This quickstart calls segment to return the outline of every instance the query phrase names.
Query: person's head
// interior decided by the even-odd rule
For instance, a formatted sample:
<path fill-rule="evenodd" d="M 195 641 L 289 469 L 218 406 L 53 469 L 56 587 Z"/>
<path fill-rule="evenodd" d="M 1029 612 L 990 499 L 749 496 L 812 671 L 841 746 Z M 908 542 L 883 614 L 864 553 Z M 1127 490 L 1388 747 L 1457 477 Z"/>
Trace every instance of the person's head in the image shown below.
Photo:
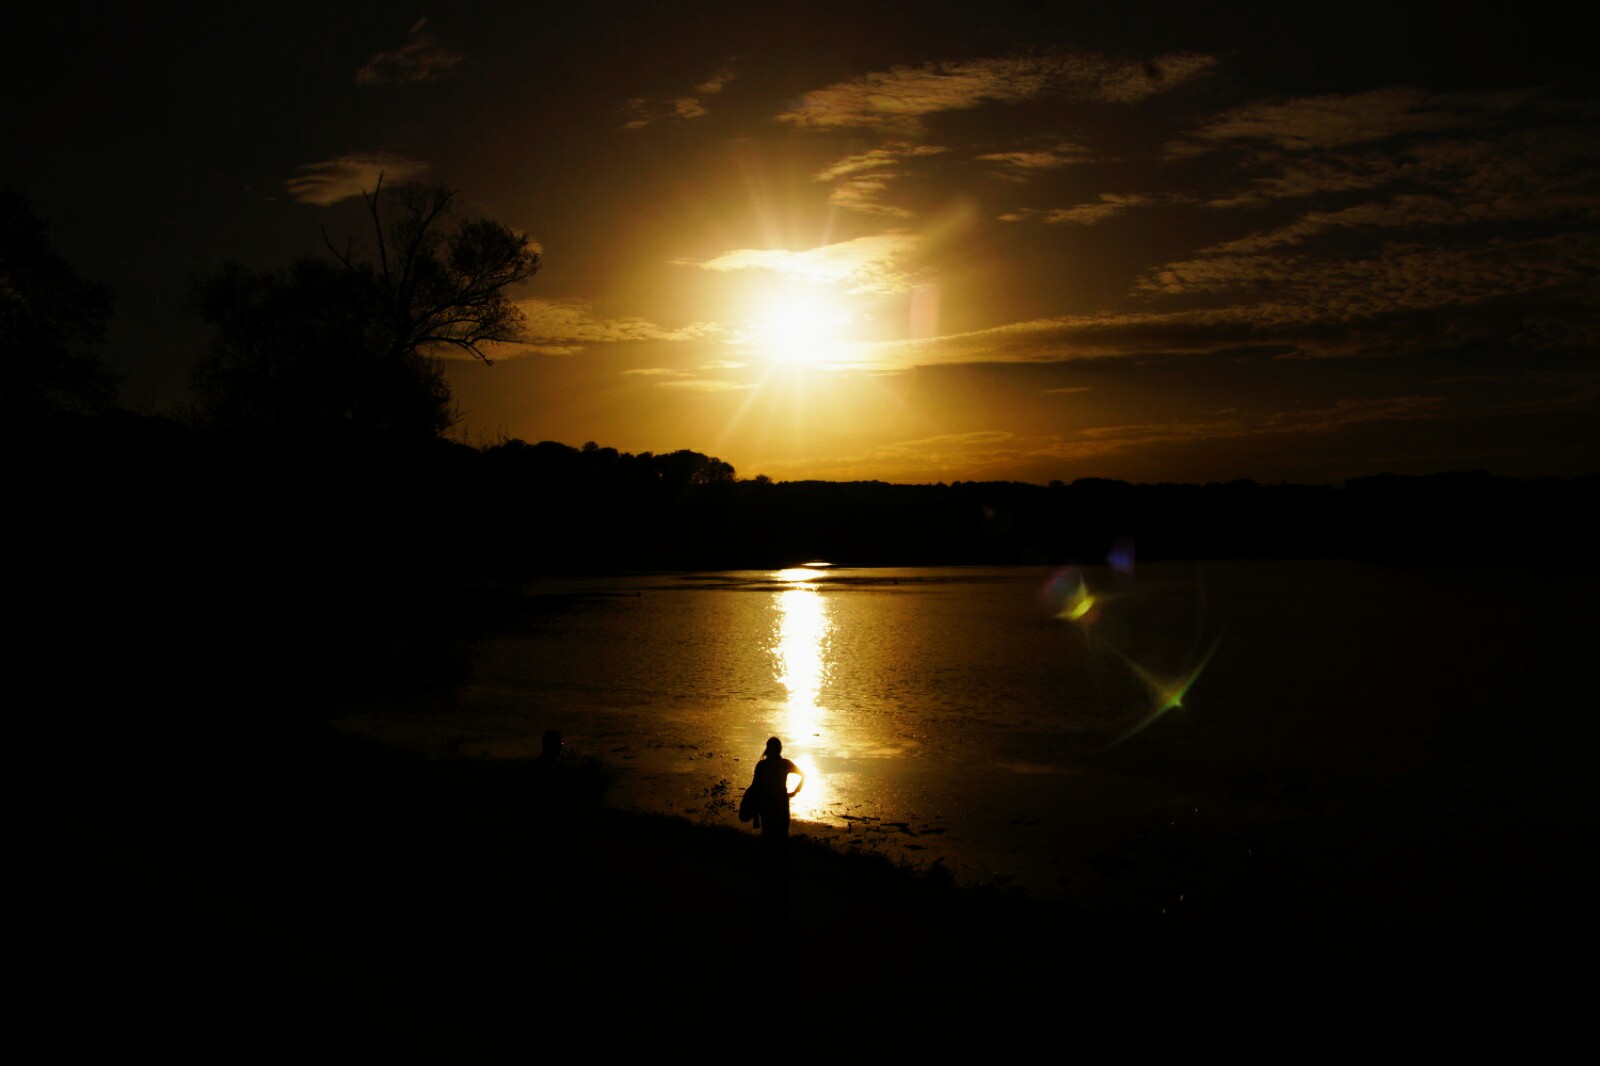
<path fill-rule="evenodd" d="M 766 743 L 765 752 L 765 757 L 777 757 L 781 755 L 782 743 L 780 739 L 774 736 L 768 739 Z"/>
<path fill-rule="evenodd" d="M 550 728 L 542 736 L 542 750 L 545 755 L 553 757 L 559 756 L 562 750 L 563 742 L 562 732 Z"/>

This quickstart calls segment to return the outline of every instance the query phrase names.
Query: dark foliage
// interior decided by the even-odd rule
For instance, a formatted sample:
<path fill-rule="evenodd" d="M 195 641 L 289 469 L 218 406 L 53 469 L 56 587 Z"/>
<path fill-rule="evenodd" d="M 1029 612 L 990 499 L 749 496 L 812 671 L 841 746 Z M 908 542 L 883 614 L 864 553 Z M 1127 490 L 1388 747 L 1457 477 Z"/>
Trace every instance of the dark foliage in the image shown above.
<path fill-rule="evenodd" d="M 301 431 L 343 425 L 365 429 L 404 428 L 436 433 L 450 425 L 449 392 L 436 359 L 417 351 L 392 352 L 378 325 L 369 277 L 308 256 L 283 272 L 253 271 L 231 263 L 196 285 L 195 307 L 200 315 L 217 329 L 209 351 L 194 370 L 193 385 L 206 421 L 219 425 Z"/>
<path fill-rule="evenodd" d="M 474 628 L 510 612 L 524 581 L 539 574 L 631 570 L 770 568 L 821 558 L 839 565 L 1104 564 L 1113 549 L 1129 547 L 1140 558 L 1346 558 L 1419 564 L 1591 566 L 1589 517 L 1600 497 L 1600 477 L 1523 482 L 1480 473 L 1358 479 L 1341 488 L 1254 484 L 1140 485 L 1094 479 L 1046 487 L 1011 482 L 915 485 L 737 480 L 729 464 L 693 451 L 632 454 L 602 447 L 512 441 L 482 450 L 426 436 L 332 431 L 296 435 L 195 429 L 171 421 L 116 413 L 95 418 L 60 418 L 9 440 L 13 455 L 48 454 L 50 464 L 18 463 L 13 485 L 15 554 L 26 561 L 9 599 L 20 633 L 11 650 L 28 676 L 72 676 L 90 648 L 97 673 L 136 685 L 179 676 L 197 691 L 227 691 L 275 717 L 323 717 L 351 699 L 446 699 L 470 672 Z"/>
<path fill-rule="evenodd" d="M 28 418 L 59 410 L 93 410 L 113 400 L 118 382 L 92 350 L 104 340 L 112 312 L 112 292 L 107 286 L 83 280 L 48 244 L 48 224 L 33 214 L 26 198 L 14 190 L 0 190 L 0 368 L 4 408 L 14 417 Z"/>
<path fill-rule="evenodd" d="M 488 361 L 481 345 L 518 340 L 522 318 L 506 291 L 537 272 L 541 260 L 526 236 L 488 219 L 471 219 L 452 224 L 457 194 L 448 187 L 408 184 L 365 196 L 371 223 L 370 243 L 349 242 L 341 249 L 329 244 L 332 258 L 303 257 L 286 271 L 254 271 L 230 263 L 196 284 L 195 309 L 217 332 L 192 377 L 202 416 L 213 425 L 302 432 L 333 427 L 438 434 L 456 420 L 438 355 L 449 348 Z"/>

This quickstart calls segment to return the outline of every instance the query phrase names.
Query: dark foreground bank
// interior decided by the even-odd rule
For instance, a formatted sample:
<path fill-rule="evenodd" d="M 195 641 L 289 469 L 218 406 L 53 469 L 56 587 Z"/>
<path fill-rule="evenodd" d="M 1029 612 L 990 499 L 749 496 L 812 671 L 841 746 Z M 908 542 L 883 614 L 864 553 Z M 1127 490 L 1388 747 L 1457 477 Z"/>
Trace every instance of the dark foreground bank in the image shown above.
<path fill-rule="evenodd" d="M 762 890 L 759 841 L 746 830 L 608 810 L 584 787 L 556 818 L 531 819 L 527 766 L 486 760 L 429 760 L 308 725 L 293 731 L 170 712 L 160 727 L 122 692 L 127 713 L 74 733 L 66 707 L 23 738 L 13 779 L 19 821 L 11 959 L 26 988 L 14 1007 L 30 1042 L 56 1057 L 142 1050 L 227 1061 L 268 1053 L 479 1061 L 592 1058 L 623 1049 L 717 1055 L 776 1037 L 809 1056 L 969 1046 L 1000 1054 L 1044 1040 L 1083 1051 L 1181 1053 L 1209 1047 L 1255 1058 L 1330 1046 L 1460 1048 L 1503 1040 L 1530 1051 L 1577 1037 L 1579 987 L 1568 975 L 1593 942 L 1588 887 L 1575 875 L 1593 823 L 1580 811 L 1539 824 L 1397 827 L 1355 822 L 1167 849 L 1143 840 L 1099 859 L 1139 882 L 1186 868 L 1211 889 L 1162 913 L 1100 901 L 1055 907 L 796 839 L 784 904 Z M 1206 877 L 1206 866 L 1245 847 L 1253 864 L 1245 876 Z"/>

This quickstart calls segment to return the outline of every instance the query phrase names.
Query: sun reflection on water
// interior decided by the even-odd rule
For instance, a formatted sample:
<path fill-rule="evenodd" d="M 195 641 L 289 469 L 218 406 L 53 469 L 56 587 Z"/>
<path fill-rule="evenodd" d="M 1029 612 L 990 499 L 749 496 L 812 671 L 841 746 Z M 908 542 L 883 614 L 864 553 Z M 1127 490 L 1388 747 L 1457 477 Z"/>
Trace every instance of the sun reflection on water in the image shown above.
<path fill-rule="evenodd" d="M 830 789 L 811 759 L 822 733 L 827 712 L 820 702 L 821 691 L 829 678 L 832 624 L 827 601 L 814 582 L 820 575 L 819 570 L 809 566 L 779 570 L 774 577 L 789 586 L 773 594 L 778 620 L 775 641 L 771 648 L 777 679 L 788 693 L 782 713 L 780 735 L 786 744 L 784 752 L 806 775 L 803 792 L 792 801 L 793 817 L 815 820 L 828 803 Z"/>

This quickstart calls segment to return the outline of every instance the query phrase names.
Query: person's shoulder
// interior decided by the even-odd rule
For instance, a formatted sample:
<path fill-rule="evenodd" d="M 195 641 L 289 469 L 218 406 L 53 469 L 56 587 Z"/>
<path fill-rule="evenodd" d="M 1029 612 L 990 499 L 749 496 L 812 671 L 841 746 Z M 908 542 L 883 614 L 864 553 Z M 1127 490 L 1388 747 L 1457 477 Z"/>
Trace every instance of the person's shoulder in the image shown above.
<path fill-rule="evenodd" d="M 783 761 L 786 771 L 790 773 L 800 773 L 798 766 L 793 761 L 786 758 Z"/>

